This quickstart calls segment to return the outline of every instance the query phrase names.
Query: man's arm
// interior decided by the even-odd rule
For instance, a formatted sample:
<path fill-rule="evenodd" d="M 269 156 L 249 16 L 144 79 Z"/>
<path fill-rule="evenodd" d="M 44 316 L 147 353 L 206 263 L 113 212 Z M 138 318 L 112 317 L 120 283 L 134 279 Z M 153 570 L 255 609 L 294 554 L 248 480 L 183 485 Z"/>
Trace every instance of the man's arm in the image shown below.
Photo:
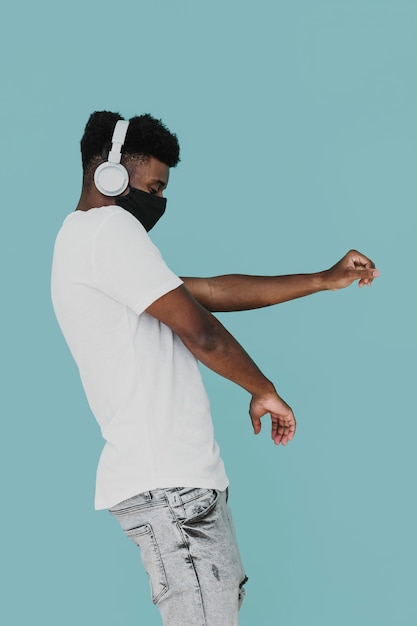
<path fill-rule="evenodd" d="M 336 290 L 349 286 L 354 280 L 359 280 L 359 287 L 370 285 L 379 272 L 371 260 L 355 250 L 351 250 L 337 263 L 329 269 L 318 273 L 280 276 L 264 276 L 228 275 L 209 278 L 182 278 L 187 288 L 201 305 L 210 311 L 237 311 L 254 309 L 277 304 L 326 290 Z"/>
<path fill-rule="evenodd" d="M 182 285 L 158 299 L 147 309 L 148 313 L 171 328 L 198 360 L 217 373 L 246 389 L 252 396 L 249 411 L 255 434 L 261 431 L 261 417 L 270 412 L 272 422 L 271 435 L 275 443 L 285 445 L 294 437 L 296 424 L 292 410 L 278 395 L 272 383 L 262 373 L 246 352 L 217 319 L 195 300 L 186 287 Z"/>

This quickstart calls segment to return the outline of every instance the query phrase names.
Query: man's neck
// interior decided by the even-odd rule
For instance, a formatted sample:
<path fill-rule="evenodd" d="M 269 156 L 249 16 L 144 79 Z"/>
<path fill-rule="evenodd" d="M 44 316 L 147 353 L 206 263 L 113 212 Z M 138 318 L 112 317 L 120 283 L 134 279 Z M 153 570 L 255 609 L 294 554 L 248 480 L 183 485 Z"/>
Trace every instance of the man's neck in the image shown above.
<path fill-rule="evenodd" d="M 78 203 L 76 209 L 80 211 L 87 211 L 92 208 L 97 208 L 95 207 L 114 205 L 116 200 L 112 197 L 106 196 L 102 194 L 93 186 L 87 189 L 83 189 Z"/>

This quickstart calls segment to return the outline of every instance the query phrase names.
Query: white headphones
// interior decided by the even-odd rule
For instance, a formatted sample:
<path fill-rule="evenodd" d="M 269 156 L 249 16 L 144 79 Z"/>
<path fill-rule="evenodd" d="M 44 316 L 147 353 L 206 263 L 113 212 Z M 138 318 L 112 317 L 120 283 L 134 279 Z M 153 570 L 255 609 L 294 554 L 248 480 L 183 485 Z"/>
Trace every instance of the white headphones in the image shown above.
<path fill-rule="evenodd" d="M 118 120 L 115 126 L 112 138 L 112 145 L 106 162 L 99 165 L 95 171 L 94 176 L 94 182 L 97 189 L 103 194 L 107 196 L 116 196 L 121 194 L 127 187 L 129 180 L 129 176 L 125 167 L 120 163 L 121 157 L 121 150 L 124 143 L 127 131 L 129 125 L 129 121 L 122 120 Z"/>

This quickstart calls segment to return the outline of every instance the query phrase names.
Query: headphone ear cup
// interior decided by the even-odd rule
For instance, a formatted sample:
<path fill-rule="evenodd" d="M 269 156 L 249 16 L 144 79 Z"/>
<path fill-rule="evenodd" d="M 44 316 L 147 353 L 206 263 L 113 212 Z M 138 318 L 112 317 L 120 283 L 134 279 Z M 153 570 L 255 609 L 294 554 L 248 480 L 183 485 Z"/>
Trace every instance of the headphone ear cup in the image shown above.
<path fill-rule="evenodd" d="M 116 196 L 121 194 L 127 187 L 129 180 L 129 176 L 125 167 L 119 163 L 112 163 L 108 161 L 99 165 L 94 174 L 94 182 L 96 187 L 103 195 L 110 196 Z"/>

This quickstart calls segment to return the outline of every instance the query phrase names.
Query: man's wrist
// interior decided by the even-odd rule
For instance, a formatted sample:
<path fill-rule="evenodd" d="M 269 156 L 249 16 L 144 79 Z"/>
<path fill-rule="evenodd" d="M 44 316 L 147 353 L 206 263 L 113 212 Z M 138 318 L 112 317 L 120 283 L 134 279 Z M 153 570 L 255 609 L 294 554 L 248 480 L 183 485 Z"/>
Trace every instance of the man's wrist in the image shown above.
<path fill-rule="evenodd" d="M 257 399 L 275 395 L 277 394 L 276 390 L 272 382 L 265 378 L 263 384 L 256 388 L 256 390 L 250 392 L 253 398 Z"/>
<path fill-rule="evenodd" d="M 318 272 L 314 274 L 313 275 L 315 283 L 317 287 L 317 291 L 321 291 L 330 290 L 331 288 L 329 280 L 329 270 L 323 270 L 325 271 Z"/>

